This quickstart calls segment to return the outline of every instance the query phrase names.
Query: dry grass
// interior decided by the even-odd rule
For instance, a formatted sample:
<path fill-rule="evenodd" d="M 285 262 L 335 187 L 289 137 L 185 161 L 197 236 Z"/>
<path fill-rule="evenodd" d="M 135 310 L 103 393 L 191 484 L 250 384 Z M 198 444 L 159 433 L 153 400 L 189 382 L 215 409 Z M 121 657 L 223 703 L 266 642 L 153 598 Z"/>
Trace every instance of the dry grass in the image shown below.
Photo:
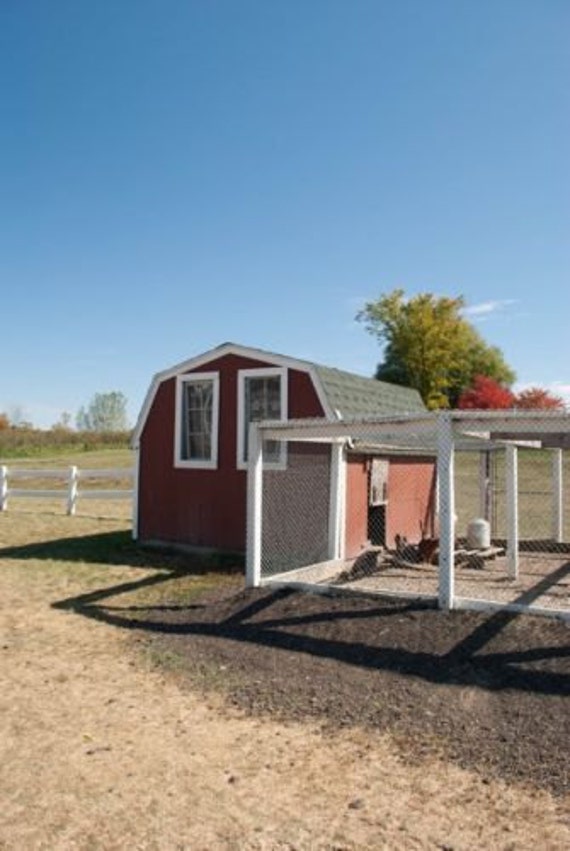
<path fill-rule="evenodd" d="M 167 555 L 141 553 L 130 541 L 128 525 L 112 505 L 102 516 L 65 517 L 55 512 L 9 512 L 0 516 L 0 617 L 2 665 L 0 673 L 0 847 L 6 851 L 146 849 L 156 851 L 223 849 L 312 849 L 535 849 L 565 849 L 570 846 L 568 811 L 546 793 L 513 788 L 435 760 L 419 765 L 406 765 L 390 737 L 357 730 L 326 739 L 313 724 L 282 724 L 241 716 L 213 698 L 207 699 L 180 689 L 176 681 L 142 662 L 148 655 L 133 652 L 133 645 L 146 647 L 146 637 L 89 617 L 89 601 L 104 591 L 107 609 L 119 605 L 123 614 L 142 605 L 192 604 L 194 588 L 231 580 L 187 564 Z M 69 598 L 84 600 L 82 616 L 65 607 Z"/>

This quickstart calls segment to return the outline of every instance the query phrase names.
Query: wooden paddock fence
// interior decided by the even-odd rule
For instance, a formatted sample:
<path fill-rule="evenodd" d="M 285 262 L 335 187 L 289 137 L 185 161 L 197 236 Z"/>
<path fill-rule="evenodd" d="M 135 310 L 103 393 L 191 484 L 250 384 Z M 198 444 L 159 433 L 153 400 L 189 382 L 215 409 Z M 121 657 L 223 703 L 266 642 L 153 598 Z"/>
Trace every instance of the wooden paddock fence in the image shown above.
<path fill-rule="evenodd" d="M 110 488 L 104 489 L 93 487 L 81 487 L 81 483 L 110 480 L 121 481 L 134 479 L 134 470 L 130 468 L 92 469 L 81 469 L 75 466 L 62 469 L 38 469 L 18 468 L 0 465 L 0 511 L 7 511 L 9 498 L 61 499 L 65 503 L 67 515 L 75 515 L 78 500 L 91 499 L 108 500 L 133 498 L 133 489 Z M 11 487 L 11 481 L 24 481 L 40 482 L 51 480 L 60 484 L 58 488 Z"/>

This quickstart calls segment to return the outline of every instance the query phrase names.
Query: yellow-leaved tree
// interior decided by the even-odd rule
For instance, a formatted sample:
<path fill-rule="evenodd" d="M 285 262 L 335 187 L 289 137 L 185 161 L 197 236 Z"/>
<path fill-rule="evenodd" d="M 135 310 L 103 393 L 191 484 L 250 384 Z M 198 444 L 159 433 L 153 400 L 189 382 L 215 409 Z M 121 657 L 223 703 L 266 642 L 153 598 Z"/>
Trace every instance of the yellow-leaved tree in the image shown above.
<path fill-rule="evenodd" d="M 515 379 L 515 374 L 505 361 L 499 348 L 487 345 L 479 333 L 461 314 L 465 304 L 463 298 L 438 297 L 430 293 L 423 293 L 407 299 L 403 289 L 397 289 L 365 305 L 357 317 L 384 347 L 382 360 L 378 366 L 375 378 L 417 389 L 427 407 L 433 409 L 455 407 L 463 391 L 471 386 L 476 376 L 487 376 L 508 388 Z"/>

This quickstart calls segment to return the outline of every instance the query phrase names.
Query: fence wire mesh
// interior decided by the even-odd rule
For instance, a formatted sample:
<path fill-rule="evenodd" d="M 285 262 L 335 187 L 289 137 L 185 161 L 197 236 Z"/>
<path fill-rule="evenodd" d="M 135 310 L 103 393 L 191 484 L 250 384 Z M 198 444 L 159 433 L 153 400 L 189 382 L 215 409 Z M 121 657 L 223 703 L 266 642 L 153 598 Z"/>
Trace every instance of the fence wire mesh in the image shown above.
<path fill-rule="evenodd" d="M 282 454 L 284 469 L 272 469 L 271 463 L 264 468 L 262 498 L 262 573 L 265 578 L 327 560 L 328 554 L 330 486 L 331 451 L 328 445 L 316 445 L 296 442 L 287 444 Z"/>
<path fill-rule="evenodd" d="M 332 424 L 319 421 L 260 425 L 262 438 L 280 442 L 284 448 L 281 464 L 263 463 L 261 481 L 259 582 L 303 583 L 314 587 L 428 599 L 452 607 L 484 608 L 504 605 L 570 617 L 570 415 L 453 413 Z"/>

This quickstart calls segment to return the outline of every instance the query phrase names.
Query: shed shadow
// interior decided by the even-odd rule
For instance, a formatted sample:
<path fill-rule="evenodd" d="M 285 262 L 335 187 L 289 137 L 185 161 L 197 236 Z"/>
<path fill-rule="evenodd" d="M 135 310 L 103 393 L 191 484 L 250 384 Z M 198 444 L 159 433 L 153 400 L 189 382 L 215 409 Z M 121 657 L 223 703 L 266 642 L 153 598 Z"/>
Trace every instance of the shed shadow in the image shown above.
<path fill-rule="evenodd" d="M 295 591 L 281 590 L 269 592 L 249 591 L 230 592 L 223 602 L 218 598 L 212 603 L 197 601 L 187 605 L 139 607 L 107 605 L 107 599 L 150 585 L 169 581 L 174 575 L 161 575 L 92 592 L 53 603 L 54 608 L 70 611 L 120 628 L 183 638 L 203 636 L 229 642 L 252 645 L 332 660 L 372 671 L 390 671 L 441 685 L 474 686 L 493 691 L 513 689 L 551 695 L 570 695 L 570 668 L 563 662 L 570 657 L 570 646 L 553 643 L 524 649 L 485 651 L 485 646 L 516 618 L 526 617 L 504 611 L 488 616 L 471 613 L 454 613 L 457 637 L 451 649 L 425 651 L 417 648 L 418 629 L 422 629 L 422 618 L 426 618 L 425 629 L 429 629 L 429 618 L 446 618 L 450 616 L 415 602 L 371 604 L 338 604 L 333 611 L 324 604 L 321 611 L 303 611 L 303 603 L 309 596 Z M 397 647 L 381 641 L 382 633 L 389 636 L 391 623 L 398 619 L 409 619 L 410 627 L 407 634 L 400 631 Z M 371 638 L 342 640 L 342 627 L 356 621 L 364 625 L 359 635 Z M 296 599 L 295 612 L 281 612 L 282 603 L 289 598 Z M 230 612 L 223 616 L 218 609 L 221 601 Z M 552 670 L 552 662 L 561 662 L 558 670 Z M 166 616 L 173 613 L 177 616 L 171 620 Z"/>
<path fill-rule="evenodd" d="M 114 566 L 118 565 L 136 568 L 166 570 L 178 574 L 191 572 L 202 573 L 215 568 L 222 573 L 235 573 L 244 569 L 239 559 L 213 554 L 209 556 L 176 550 L 168 547 L 145 547 L 134 541 L 129 530 L 120 530 L 90 535 L 60 538 L 17 546 L 0 547 L 0 559 L 62 561 Z"/>

